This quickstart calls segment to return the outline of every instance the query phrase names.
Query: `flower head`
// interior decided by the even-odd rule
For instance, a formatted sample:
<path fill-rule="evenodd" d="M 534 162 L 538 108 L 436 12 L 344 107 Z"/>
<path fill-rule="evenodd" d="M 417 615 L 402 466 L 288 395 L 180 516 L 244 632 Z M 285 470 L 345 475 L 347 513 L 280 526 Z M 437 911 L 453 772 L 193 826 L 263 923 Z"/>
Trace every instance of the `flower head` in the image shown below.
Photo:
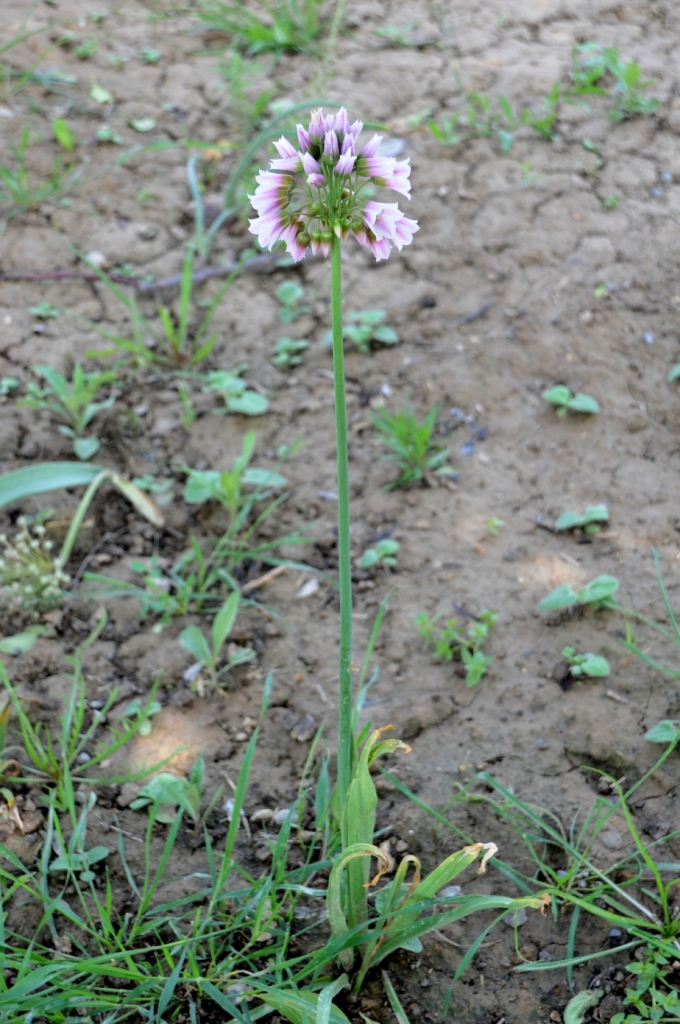
<path fill-rule="evenodd" d="M 405 217 L 396 203 L 383 203 L 370 200 L 362 191 L 367 183 L 391 189 L 410 199 L 410 161 L 379 156 L 380 136 L 375 135 L 359 149 L 358 140 L 364 125 L 360 120 L 350 123 L 347 111 L 342 107 L 338 112 L 325 115 L 320 108 L 312 113 L 308 128 L 297 125 L 298 150 L 284 137 L 274 144 L 279 157 L 271 162 L 271 169 L 257 175 L 258 188 L 250 199 L 259 216 L 250 221 L 250 230 L 264 247 L 271 248 L 279 240 L 284 240 L 288 252 L 296 262 L 303 258 L 308 246 L 316 253 L 329 254 L 333 235 L 346 238 L 350 233 L 379 260 L 387 258 L 393 245 L 398 249 L 411 242 L 415 232 L 419 230 L 417 222 Z"/>

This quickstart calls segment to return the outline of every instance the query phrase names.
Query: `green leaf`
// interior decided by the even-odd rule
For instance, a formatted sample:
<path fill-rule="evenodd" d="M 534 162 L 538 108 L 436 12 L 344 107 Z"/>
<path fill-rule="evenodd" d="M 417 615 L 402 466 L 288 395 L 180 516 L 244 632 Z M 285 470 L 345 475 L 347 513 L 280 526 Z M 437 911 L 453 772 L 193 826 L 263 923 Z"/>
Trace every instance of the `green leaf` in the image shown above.
<path fill-rule="evenodd" d="M 100 441 L 95 437 L 82 437 L 74 439 L 73 444 L 74 451 L 77 457 L 83 461 L 87 461 L 99 451 L 100 447 Z"/>
<path fill-rule="evenodd" d="M 610 672 L 610 667 L 606 658 L 589 653 L 583 656 L 583 660 L 574 667 L 580 669 L 579 674 L 584 674 L 590 677 L 596 678 L 609 676 Z M 577 674 L 572 671 L 572 674 Z"/>
<path fill-rule="evenodd" d="M 399 343 L 399 337 L 396 331 L 392 328 L 386 325 L 380 325 L 373 330 L 372 335 L 373 340 L 388 345 Z"/>
<path fill-rule="evenodd" d="M 679 378 L 680 378 L 680 362 L 672 368 L 667 377 L 668 382 L 673 382 Z"/>
<path fill-rule="evenodd" d="M 317 1018 L 317 1013 L 320 995 L 307 989 L 291 990 L 271 989 L 258 992 L 263 1001 L 283 1015 L 292 1024 L 314 1024 Z M 332 1004 L 329 1011 L 329 1024 L 349 1024 L 348 1019 L 344 1013 Z"/>
<path fill-rule="evenodd" d="M 234 591 L 227 599 L 215 616 L 212 627 L 213 660 L 216 661 L 224 642 L 229 635 L 236 619 L 240 602 L 240 596 L 238 592 Z"/>
<path fill-rule="evenodd" d="M 191 469 L 183 492 L 185 501 L 191 504 L 196 504 L 204 502 L 211 498 L 215 498 L 219 489 L 220 472 L 210 470 L 200 471 Z"/>
<path fill-rule="evenodd" d="M 657 743 L 669 744 L 675 741 L 680 731 L 680 720 L 662 720 L 645 734 L 645 739 L 650 742 Z"/>
<path fill-rule="evenodd" d="M 600 412 L 600 407 L 597 401 L 590 396 L 580 393 L 569 400 L 568 405 L 569 409 L 576 412 L 591 414 L 596 414 Z"/>
<path fill-rule="evenodd" d="M 538 608 L 539 611 L 554 610 L 571 607 L 577 603 L 578 599 L 576 594 L 573 590 L 570 585 L 562 585 L 554 590 L 540 601 Z"/>
<path fill-rule="evenodd" d="M 182 631 L 179 639 L 180 645 L 188 651 L 203 665 L 210 665 L 213 659 L 206 639 L 203 633 L 199 627 L 195 625 L 186 626 Z"/>
<path fill-rule="evenodd" d="M 555 524 L 555 529 L 559 531 L 568 530 L 589 525 L 593 523 L 605 523 L 609 521 L 609 514 L 608 507 L 601 503 L 600 505 L 588 506 L 584 514 L 580 514 L 573 511 L 568 511 L 562 514 L 557 520 Z"/>
<path fill-rule="evenodd" d="M 251 485 L 260 488 L 265 488 L 269 487 L 280 488 L 287 486 L 287 481 L 285 477 L 273 471 L 262 468 L 250 467 L 243 472 L 242 479 L 243 485 Z"/>
<path fill-rule="evenodd" d="M 584 604 L 599 604 L 603 602 L 609 606 L 613 604 L 613 596 L 619 588 L 619 582 L 615 577 L 608 575 L 601 575 L 592 580 L 585 586 L 578 591 L 576 596 L 579 603 Z"/>
<path fill-rule="evenodd" d="M 45 630 L 42 627 L 33 631 L 28 631 L 20 633 L 0 639 L 0 653 L 14 655 L 18 655 L 29 651 L 37 640 L 39 634 Z"/>
<path fill-rule="evenodd" d="M 583 1024 L 586 1011 L 596 1005 L 600 1000 L 604 994 L 604 990 L 591 989 L 580 992 L 571 999 L 565 1008 L 564 1015 L 564 1024 Z"/>
<path fill-rule="evenodd" d="M 75 144 L 75 138 L 73 133 L 65 121 L 60 118 L 56 118 L 53 123 L 53 130 L 55 138 L 60 145 L 68 152 L 73 151 Z"/>
<path fill-rule="evenodd" d="M 374 548 L 367 548 L 361 556 L 359 563 L 360 568 L 367 569 L 372 567 L 379 562 L 380 558 L 378 551 Z"/>
<path fill-rule="evenodd" d="M 129 126 L 139 133 L 145 133 L 153 130 L 156 126 L 156 120 L 150 117 L 135 119 L 133 118 L 128 120 Z"/>
<path fill-rule="evenodd" d="M 0 477 L 0 508 L 5 506 L 52 490 L 84 486 L 90 483 L 100 473 L 104 472 L 103 467 L 95 465 L 85 465 L 75 462 L 53 462 L 34 465 L 7 473 Z"/>
<path fill-rule="evenodd" d="M 90 93 L 91 98 L 97 103 L 102 104 L 108 104 L 113 102 L 113 96 L 109 91 L 95 82 L 92 86 Z"/>
<path fill-rule="evenodd" d="M 194 821 L 198 820 L 200 805 L 200 791 L 198 787 L 185 777 L 163 772 L 156 776 L 140 790 L 138 797 L 130 806 L 134 809 L 138 809 L 148 801 L 160 808 L 156 819 L 167 824 L 174 819 L 176 806 L 190 815 Z"/>
<path fill-rule="evenodd" d="M 542 397 L 548 402 L 557 406 L 567 406 L 572 396 L 570 391 L 565 385 L 557 385 L 543 392 Z"/>
<path fill-rule="evenodd" d="M 227 396 L 226 401 L 227 407 L 233 412 L 240 413 L 244 415 L 253 416 L 261 415 L 266 412 L 269 406 L 269 402 L 267 398 L 254 391 L 246 390 L 239 396 Z"/>

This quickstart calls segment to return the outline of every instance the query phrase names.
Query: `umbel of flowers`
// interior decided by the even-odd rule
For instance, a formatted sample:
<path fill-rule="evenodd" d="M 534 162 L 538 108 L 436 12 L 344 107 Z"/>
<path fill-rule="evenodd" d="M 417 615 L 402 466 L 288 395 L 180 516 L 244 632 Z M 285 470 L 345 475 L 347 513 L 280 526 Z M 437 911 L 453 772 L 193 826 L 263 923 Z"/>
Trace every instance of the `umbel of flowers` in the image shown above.
<path fill-rule="evenodd" d="M 344 240 L 351 234 L 379 260 L 387 258 L 393 245 L 398 249 L 411 242 L 418 225 L 403 214 L 396 203 L 377 202 L 362 193 L 367 183 L 390 189 L 410 199 L 410 161 L 378 155 L 381 136 L 375 135 L 359 149 L 358 140 L 363 127 L 361 120 L 350 124 L 346 109 L 342 108 L 337 113 L 325 115 L 319 109 L 312 114 L 309 128 L 297 125 L 298 150 L 284 137 L 274 144 L 280 157 L 271 162 L 271 170 L 262 171 L 257 175 L 258 187 L 250 200 L 259 217 L 250 221 L 250 231 L 257 236 L 261 246 L 271 249 L 278 240 L 284 240 L 288 252 L 297 263 L 303 258 L 307 249 L 329 256 L 333 234 Z"/>

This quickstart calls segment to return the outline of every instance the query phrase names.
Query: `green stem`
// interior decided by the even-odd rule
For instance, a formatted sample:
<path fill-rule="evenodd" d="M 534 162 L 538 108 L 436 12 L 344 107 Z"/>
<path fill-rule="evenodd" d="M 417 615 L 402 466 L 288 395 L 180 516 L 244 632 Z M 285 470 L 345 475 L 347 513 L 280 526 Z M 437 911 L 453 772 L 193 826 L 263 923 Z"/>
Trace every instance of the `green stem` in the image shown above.
<path fill-rule="evenodd" d="M 341 241 L 334 233 L 331 244 L 331 299 L 336 431 L 338 493 L 338 544 L 339 566 L 340 617 L 339 701 L 338 776 L 339 809 L 342 815 L 350 783 L 353 745 L 352 726 L 352 683 L 351 679 L 352 613 L 348 452 L 344 365 L 342 310 Z"/>

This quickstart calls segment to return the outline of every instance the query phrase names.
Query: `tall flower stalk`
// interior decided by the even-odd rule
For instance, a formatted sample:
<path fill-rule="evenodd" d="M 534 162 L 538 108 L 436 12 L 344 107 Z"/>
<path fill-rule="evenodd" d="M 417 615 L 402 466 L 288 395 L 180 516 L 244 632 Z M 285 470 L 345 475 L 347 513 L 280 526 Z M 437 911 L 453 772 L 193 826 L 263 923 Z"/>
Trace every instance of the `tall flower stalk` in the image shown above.
<path fill-rule="evenodd" d="M 341 243 L 351 234 L 379 260 L 387 258 L 393 246 L 400 249 L 411 241 L 419 225 L 403 215 L 397 204 L 373 201 L 365 191 L 366 184 L 391 189 L 410 199 L 410 162 L 379 155 L 381 136 L 375 135 L 360 148 L 358 140 L 364 126 L 361 121 L 350 122 L 345 108 L 327 116 L 320 110 L 314 111 L 308 128 L 297 125 L 298 149 L 285 136 L 274 144 L 278 153 L 269 170 L 259 172 L 256 193 L 250 197 L 258 217 L 250 221 L 250 230 L 264 247 L 270 248 L 281 239 L 296 263 L 303 258 L 308 248 L 331 258 L 331 300 L 336 428 L 338 493 L 338 535 L 340 607 L 339 724 L 337 783 L 340 809 L 345 807 L 352 775 L 355 748 L 352 730 L 352 615 L 349 482 L 342 315 Z M 343 824 L 343 846 L 347 841 L 346 828 Z"/>

